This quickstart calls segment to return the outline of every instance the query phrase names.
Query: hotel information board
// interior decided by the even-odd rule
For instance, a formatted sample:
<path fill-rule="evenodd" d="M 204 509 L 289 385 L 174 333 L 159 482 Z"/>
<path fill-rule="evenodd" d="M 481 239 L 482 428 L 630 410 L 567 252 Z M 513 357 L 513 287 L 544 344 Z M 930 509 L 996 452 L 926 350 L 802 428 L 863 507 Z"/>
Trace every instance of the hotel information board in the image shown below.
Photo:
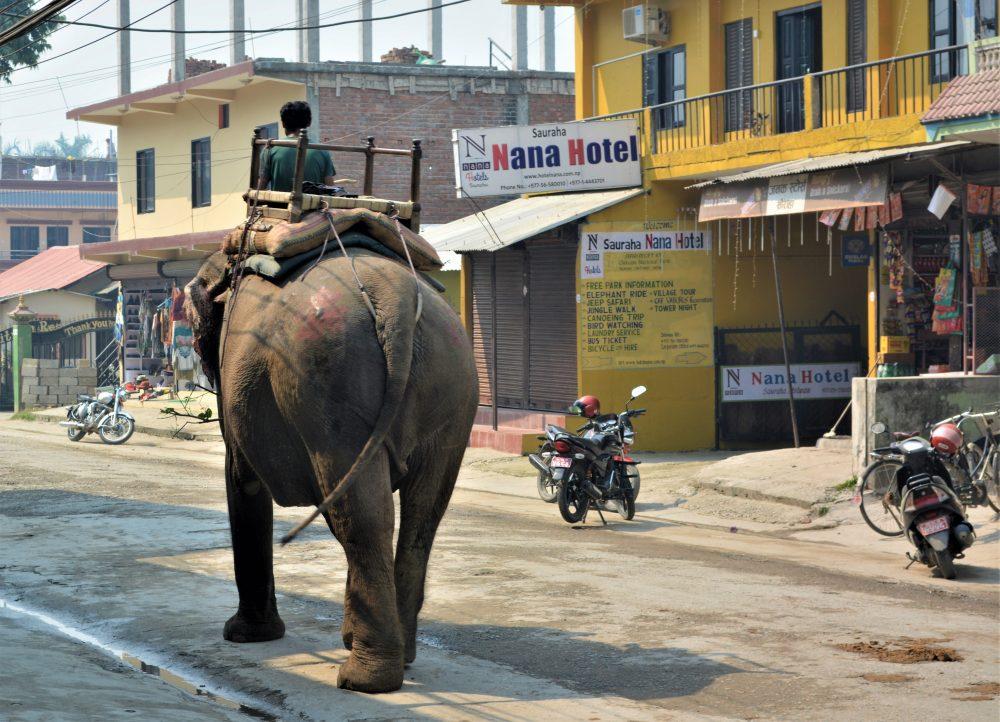
<path fill-rule="evenodd" d="M 713 365 L 713 327 L 711 235 L 708 231 L 594 231 L 585 226 L 581 232 L 580 257 L 580 292 L 578 300 L 578 323 L 581 362 L 584 370 L 616 370 L 664 367 L 697 367 Z"/>

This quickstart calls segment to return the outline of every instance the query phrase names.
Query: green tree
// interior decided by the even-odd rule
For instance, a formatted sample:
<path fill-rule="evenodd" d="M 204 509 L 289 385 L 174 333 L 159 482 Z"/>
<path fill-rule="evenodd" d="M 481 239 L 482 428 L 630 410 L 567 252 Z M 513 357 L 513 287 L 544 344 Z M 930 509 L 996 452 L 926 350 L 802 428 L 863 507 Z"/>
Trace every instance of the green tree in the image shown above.
<path fill-rule="evenodd" d="M 78 135 L 74 137 L 72 141 L 68 140 L 61 131 L 54 144 L 58 147 L 58 156 L 69 158 L 82 158 L 90 156 L 90 147 L 93 141 L 89 135 Z"/>
<path fill-rule="evenodd" d="M 32 67 L 36 66 L 41 55 L 51 47 L 46 38 L 61 25 L 53 20 L 57 19 L 62 20 L 63 16 L 59 15 L 52 20 L 40 24 L 21 36 L 0 47 L 0 78 L 10 84 L 10 74 L 16 69 L 23 66 Z M 34 0 L 19 0 L 11 4 L 4 1 L 3 13 L 0 17 L 0 30 L 5 30 L 33 11 Z"/>

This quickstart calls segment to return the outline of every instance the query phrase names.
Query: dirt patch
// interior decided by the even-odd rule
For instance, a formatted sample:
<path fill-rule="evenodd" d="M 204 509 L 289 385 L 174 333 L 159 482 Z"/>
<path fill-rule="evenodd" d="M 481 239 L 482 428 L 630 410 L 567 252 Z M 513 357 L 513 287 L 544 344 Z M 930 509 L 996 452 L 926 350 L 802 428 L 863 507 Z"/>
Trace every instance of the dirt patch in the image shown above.
<path fill-rule="evenodd" d="M 888 683 L 902 683 L 914 680 L 917 678 L 911 676 L 899 674 L 881 674 L 870 673 L 861 675 L 862 678 L 869 682 Z"/>
<path fill-rule="evenodd" d="M 838 649 L 871 657 L 880 661 L 903 664 L 909 664 L 923 662 L 960 662 L 964 658 L 954 649 L 949 647 L 937 646 L 939 642 L 948 640 L 932 639 L 904 639 L 882 642 L 875 640 L 836 645 Z"/>
<path fill-rule="evenodd" d="M 975 682 L 965 687 L 950 689 L 954 694 L 953 699 L 961 701 L 991 701 L 1000 695 L 1000 683 L 990 682 Z"/>

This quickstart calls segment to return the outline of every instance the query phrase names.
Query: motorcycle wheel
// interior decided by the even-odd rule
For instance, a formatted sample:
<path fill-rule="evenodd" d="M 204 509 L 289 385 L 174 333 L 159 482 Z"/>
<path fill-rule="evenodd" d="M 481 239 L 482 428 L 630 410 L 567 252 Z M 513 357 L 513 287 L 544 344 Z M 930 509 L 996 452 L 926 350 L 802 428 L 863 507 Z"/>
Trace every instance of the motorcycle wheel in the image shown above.
<path fill-rule="evenodd" d="M 546 474 L 539 471 L 537 477 L 537 491 L 540 498 L 547 503 L 554 503 L 557 499 L 559 491 L 559 484 L 553 480 L 551 474 Z"/>
<path fill-rule="evenodd" d="M 590 499 L 578 484 L 572 483 L 573 477 L 559 485 L 558 498 L 558 508 L 563 519 L 570 524 L 579 523 L 584 517 L 589 507 Z"/>
<path fill-rule="evenodd" d="M 868 466 L 863 473 L 858 489 L 861 515 L 870 528 L 879 534 L 890 537 L 901 536 L 904 532 L 899 516 L 898 499 L 887 505 L 886 497 L 895 482 L 895 473 L 901 466 L 900 462 L 889 460 L 879 460 Z"/>
<path fill-rule="evenodd" d="M 634 494 L 625 493 L 622 499 L 616 500 L 618 505 L 618 512 L 624 520 L 629 521 L 633 519 L 635 514 L 635 507 Z"/>
<path fill-rule="evenodd" d="M 942 551 L 934 551 L 936 565 L 941 576 L 946 579 L 952 580 L 956 578 L 956 572 L 951 554 L 946 550 Z"/>
<path fill-rule="evenodd" d="M 102 441 L 109 445 L 119 445 L 125 443 L 131 437 L 134 432 L 134 421 L 126 417 L 120 417 L 117 423 L 110 423 L 110 420 L 103 422 L 98 429 L 98 433 Z"/>
<path fill-rule="evenodd" d="M 73 442 L 79 442 L 86 434 L 86 430 L 70 427 L 67 430 L 67 435 L 69 440 Z"/>
<path fill-rule="evenodd" d="M 632 493 L 633 500 L 638 497 L 640 488 L 640 473 L 636 465 L 628 464 L 626 467 L 626 472 L 629 478 L 629 481 L 632 487 L 633 495 Z"/>

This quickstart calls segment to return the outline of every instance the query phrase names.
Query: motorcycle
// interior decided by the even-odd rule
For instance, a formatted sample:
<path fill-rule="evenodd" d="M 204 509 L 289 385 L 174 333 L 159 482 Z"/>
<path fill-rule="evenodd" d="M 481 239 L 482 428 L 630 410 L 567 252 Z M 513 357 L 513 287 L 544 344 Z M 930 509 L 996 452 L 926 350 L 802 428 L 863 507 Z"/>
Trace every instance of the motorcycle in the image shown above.
<path fill-rule="evenodd" d="M 554 445 L 555 435 L 560 428 L 551 424 L 547 429 L 546 435 L 537 437 L 542 444 L 534 456 L 542 462 L 541 466 L 535 465 L 538 471 L 536 483 L 537 492 L 540 498 L 547 503 L 555 503 L 558 497 L 559 481 L 554 477 L 550 462 L 555 453 Z M 587 423 L 577 429 L 577 433 L 583 433 L 584 438 L 591 439 L 598 434 L 618 433 L 625 454 L 627 455 L 635 440 L 635 431 L 629 416 L 625 414 L 610 414 L 602 416 L 598 414 L 595 418 L 589 419 Z M 635 461 L 629 457 L 625 458 L 626 472 L 633 488 L 633 500 L 638 499 L 641 483 L 641 478 Z M 574 403 L 579 404 L 582 399 Z M 582 397 L 585 399 L 594 397 Z"/>
<path fill-rule="evenodd" d="M 102 391 L 95 397 L 84 395 L 78 395 L 78 403 L 71 405 L 67 408 L 67 420 L 60 422 L 61 426 L 67 427 L 67 436 L 71 441 L 78 442 L 88 434 L 96 432 L 103 442 L 110 445 L 119 445 L 125 443 L 132 435 L 135 429 L 134 417 L 122 410 L 127 394 L 125 388 L 117 387 L 112 391 Z"/>
<path fill-rule="evenodd" d="M 600 415 L 598 399 L 588 395 L 575 402 L 571 410 L 588 418 L 588 422 L 577 431 L 587 431 L 583 436 L 575 435 L 563 428 L 553 425 L 547 426 L 544 444 L 538 453 L 529 455 L 529 461 L 538 471 L 540 476 L 550 477 L 557 488 L 556 498 L 562 518 L 569 523 L 584 521 L 590 508 L 594 507 L 604 522 L 602 508 L 614 508 L 625 520 L 631 520 L 635 513 L 635 488 L 632 483 L 634 477 L 638 482 L 638 473 L 630 473 L 640 463 L 626 455 L 635 438 L 631 419 L 645 413 L 645 409 L 629 409 L 629 405 L 647 390 L 643 385 L 634 388 L 624 411 L 618 414 Z"/>
<path fill-rule="evenodd" d="M 911 565 L 920 562 L 938 571 L 943 578 L 954 579 L 956 575 L 953 559 L 964 557 L 964 551 L 975 542 L 975 532 L 967 517 L 965 507 L 955 490 L 955 485 L 946 463 L 947 457 L 959 451 L 955 436 L 949 428 L 941 429 L 940 425 L 935 428 L 930 441 L 916 435 L 896 440 L 888 447 L 877 449 L 872 453 L 879 461 L 890 460 L 897 462 L 893 481 L 886 493 L 886 503 L 896 505 L 900 511 L 900 524 L 907 538 L 915 546 L 916 554 L 906 553 Z M 874 434 L 886 433 L 885 423 L 877 422 L 871 429 Z"/>

